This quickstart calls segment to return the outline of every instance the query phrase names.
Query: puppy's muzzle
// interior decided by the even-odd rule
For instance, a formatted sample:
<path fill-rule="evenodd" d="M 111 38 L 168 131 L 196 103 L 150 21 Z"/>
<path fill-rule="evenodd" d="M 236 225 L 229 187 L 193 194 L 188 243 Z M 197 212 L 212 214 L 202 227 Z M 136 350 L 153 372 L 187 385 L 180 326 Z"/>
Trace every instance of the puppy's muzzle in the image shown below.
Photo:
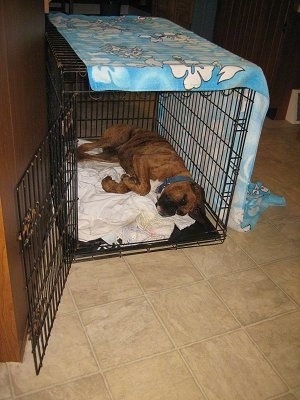
<path fill-rule="evenodd" d="M 157 201 L 156 206 L 157 212 L 158 212 L 160 216 L 164 217 L 168 217 L 172 216 L 176 214 L 176 208 L 171 208 L 170 206 L 167 210 L 162 208 Z"/>

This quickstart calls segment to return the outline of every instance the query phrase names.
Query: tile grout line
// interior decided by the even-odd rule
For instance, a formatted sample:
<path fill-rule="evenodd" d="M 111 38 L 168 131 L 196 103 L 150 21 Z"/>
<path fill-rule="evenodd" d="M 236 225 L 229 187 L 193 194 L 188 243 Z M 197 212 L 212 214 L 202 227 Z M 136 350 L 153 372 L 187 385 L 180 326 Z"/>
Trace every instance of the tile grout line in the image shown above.
<path fill-rule="evenodd" d="M 299 304 L 286 292 L 284 288 L 283 288 L 274 280 L 272 278 L 260 265 L 258 267 L 262 272 L 263 273 L 271 280 L 274 285 L 284 293 L 291 303 L 293 303 L 295 307 L 296 307 L 294 311 L 297 310 L 299 310 L 300 308 Z"/>
<path fill-rule="evenodd" d="M 183 356 L 180 350 L 180 346 L 177 346 L 176 342 L 173 339 L 167 328 L 164 323 L 159 314 L 155 309 L 155 308 L 151 302 L 147 295 L 145 295 L 146 298 L 152 309 L 154 313 L 154 314 L 159 321 L 161 325 L 164 329 L 174 347 L 174 349 L 179 356 L 182 361 L 193 379 L 196 385 L 205 399 L 208 400 L 208 399 L 204 391 L 204 390 L 196 378 L 190 366 Z"/>
<path fill-rule="evenodd" d="M 80 311 L 77 306 L 71 290 L 68 285 L 69 294 L 71 298 L 74 308 L 74 310 L 67 313 L 60 314 L 60 318 L 64 318 L 65 316 L 74 315 L 76 314 L 78 318 L 91 352 L 96 363 L 98 370 L 97 372 L 80 375 L 51 385 L 47 385 L 35 391 L 29 391 L 25 393 L 19 394 L 21 395 L 16 395 L 13 388 L 12 379 L 9 367 L 8 369 L 12 395 L 13 395 L 13 400 L 21 399 L 27 395 L 39 393 L 45 390 L 48 390 L 57 387 L 62 386 L 69 383 L 74 382 L 87 377 L 99 375 L 100 374 L 104 382 L 105 387 L 109 396 L 110 396 L 110 400 L 114 400 L 114 399 L 110 391 L 105 377 L 99 363 L 95 353 L 92 345 L 90 341 L 80 315 Z"/>
<path fill-rule="evenodd" d="M 221 297 L 206 277 L 204 279 L 199 281 L 188 284 L 182 285 L 180 287 L 185 287 L 192 286 L 198 284 L 202 282 L 206 282 L 212 291 L 231 315 L 236 322 L 239 326 L 238 328 L 224 332 L 220 334 L 211 336 L 198 341 L 195 341 L 183 346 L 177 346 L 171 335 L 168 330 L 163 321 L 155 309 L 148 297 L 152 293 L 145 292 L 145 296 L 153 311 L 157 318 L 160 322 L 172 343 L 176 352 L 177 352 L 202 393 L 207 400 L 205 393 L 193 372 L 190 366 L 183 356 L 180 350 L 184 348 L 189 347 L 195 344 L 205 342 L 218 337 L 222 337 L 226 335 L 234 332 L 243 331 L 247 336 L 250 339 L 248 332 L 246 330 L 246 326 L 244 326 L 234 314 Z M 251 338 L 251 343 L 254 344 L 259 353 L 270 366 L 274 372 L 282 381 L 289 389 L 289 387 L 278 372 L 265 356 L 264 354 Z M 154 292 L 155 293 L 165 291 L 170 291 L 179 287 L 176 287 L 169 288 Z M 254 268 L 249 268 L 246 270 L 251 270 L 255 268 L 259 270 L 259 266 L 253 259 L 254 263 Z M 229 274 L 223 274 L 226 276 L 237 273 L 242 271 L 235 271 Z M 196 268 L 194 264 L 188 256 L 187 258 L 191 261 L 192 265 Z M 258 322 L 266 321 L 264 319 Z M 201 277 L 203 276 L 200 270 Z M 145 290 L 142 288 L 143 292 Z M 285 313 L 281 313 L 284 315 Z"/>
<path fill-rule="evenodd" d="M 205 282 L 202 274 L 195 266 L 192 261 L 187 257 L 196 270 L 200 273 L 201 279 L 197 281 L 186 283 L 154 291 L 148 292 L 142 286 L 135 274 L 130 265 L 130 261 L 129 263 L 124 256 L 124 260 L 130 271 L 131 272 L 143 293 L 143 295 L 147 301 L 148 305 L 151 307 L 152 311 L 157 319 L 164 330 L 169 339 L 173 346 L 173 349 L 162 352 L 157 353 L 134 360 L 120 364 L 116 366 L 106 369 L 103 372 L 105 373 L 109 371 L 129 365 L 131 365 L 144 360 L 151 359 L 158 356 L 176 351 L 182 361 L 193 379 L 196 385 L 199 389 L 204 398 L 207 400 L 205 393 L 196 378 L 191 368 L 185 359 L 180 351 L 180 347 L 178 347 L 169 332 L 163 321 L 151 302 L 148 297 L 156 293 L 168 291 L 175 289 L 182 288 L 195 285 L 201 283 Z"/>
<path fill-rule="evenodd" d="M 248 327 L 255 326 L 265 322 L 273 320 L 281 316 L 295 313 L 298 311 L 299 307 L 297 307 L 297 309 L 286 311 L 263 319 L 250 324 L 244 325 L 240 322 L 238 318 L 234 316 L 233 312 L 231 310 L 224 301 L 221 296 L 220 297 L 212 285 L 211 287 L 212 289 L 233 316 L 238 322 L 240 324 L 240 328 L 247 336 L 251 342 L 259 352 L 264 359 L 272 369 L 277 376 L 279 377 L 289 390 L 291 390 L 291 389 L 285 380 L 277 370 L 270 360 L 268 359 L 264 353 L 250 335 L 247 330 Z M 264 273 L 264 272 L 260 267 L 258 263 L 256 268 L 260 270 Z M 226 334 L 226 333 L 223 334 L 219 336 L 222 336 Z M 281 290 L 285 293 L 280 287 L 279 289 Z M 208 283 L 211 285 L 209 281 Z M 267 273 L 266 276 L 268 276 Z M 275 286 L 278 287 L 278 285 Z M 272 280 L 271 281 L 274 283 Z"/>
<path fill-rule="evenodd" d="M 36 394 L 37 394 L 46 390 L 50 390 L 54 388 L 57 388 L 66 384 L 74 383 L 81 379 L 99 375 L 99 370 L 98 372 L 88 373 L 88 374 L 75 377 L 66 380 L 62 382 L 56 382 L 58 383 L 48 385 L 36 390 L 31 390 L 25 393 L 23 393 L 19 395 L 15 395 L 14 400 L 20 400 L 29 395 Z"/>
<path fill-rule="evenodd" d="M 287 390 L 287 391 L 284 392 L 276 395 L 277 397 L 283 395 L 287 394 L 291 389 L 290 387 L 280 373 L 275 367 L 271 361 L 272 360 L 269 360 L 265 354 L 260 348 L 259 346 L 254 340 L 248 332 L 246 328 L 246 327 L 243 329 L 245 333 L 250 341 L 259 352 L 263 358 L 273 371 L 275 374 L 282 382 L 286 386 Z"/>
<path fill-rule="evenodd" d="M 241 271 L 237 271 L 226 275 L 221 276 L 221 278 L 223 277 L 230 276 L 244 272 L 251 271 L 255 269 L 259 270 L 261 272 L 273 283 L 275 287 L 281 291 L 295 307 L 294 309 L 280 312 L 271 316 L 262 318 L 261 320 L 257 321 L 256 322 L 259 323 L 263 321 L 271 319 L 281 315 L 287 314 L 299 310 L 299 305 L 275 282 L 268 275 L 258 264 L 257 267 L 254 268 Z M 233 312 L 223 299 L 222 297 L 217 291 L 214 287 L 209 280 L 207 281 L 211 288 L 230 312 L 232 315 L 238 322 L 241 326 L 241 327 L 248 326 L 249 326 L 256 323 L 255 322 L 251 323 L 245 324 L 245 325 L 235 316 Z M 212 279 L 215 278 L 214 276 Z"/>
<path fill-rule="evenodd" d="M 202 388 L 199 384 L 194 375 L 190 367 L 185 360 L 176 344 L 168 330 L 160 316 L 156 310 L 148 297 L 151 293 L 150 294 L 146 292 L 135 275 L 131 268 L 130 263 L 126 262 L 130 271 L 133 275 L 137 281 L 140 286 L 142 291 L 143 291 L 145 298 L 148 304 L 151 308 L 154 315 L 160 324 L 170 341 L 172 343 L 173 349 L 166 352 L 153 355 L 142 359 L 152 358 L 156 356 L 158 356 L 162 354 L 167 354 L 174 351 L 177 353 L 187 369 L 187 370 L 198 388 L 203 396 L 205 400 L 208 400 Z M 203 281 L 203 279 L 202 279 L 195 283 L 198 283 Z M 202 278 L 203 278 L 203 275 L 199 272 Z M 183 285 L 179 287 L 182 287 L 187 285 Z M 153 292 L 156 293 L 161 291 L 156 291 L 158 292 Z"/>
<path fill-rule="evenodd" d="M 77 306 L 71 290 L 70 288 L 70 294 L 75 306 L 76 312 L 78 318 L 84 333 L 90 349 L 92 353 L 94 359 L 98 368 L 99 372 L 102 377 L 105 387 L 109 396 L 111 400 L 114 400 L 113 396 L 111 392 L 106 378 L 101 367 L 97 357 L 93 346 L 88 335 L 80 314 L 81 310 L 79 310 Z"/>
<path fill-rule="evenodd" d="M 206 276 L 204 272 L 201 271 L 193 261 L 189 255 L 188 252 L 189 249 L 186 249 L 186 255 L 192 263 L 193 265 L 199 272 L 203 277 L 204 280 L 207 281 L 213 278 L 226 276 L 231 274 L 250 270 L 256 268 L 258 265 L 256 261 L 240 246 L 238 242 L 236 242 L 233 238 L 228 235 L 230 238 L 239 249 L 247 258 L 253 262 L 253 266 L 251 266 L 232 271 L 220 273 L 221 274 L 215 274 L 210 276 Z"/>
<path fill-rule="evenodd" d="M 15 399 L 16 398 L 15 395 L 13 383 L 13 379 L 12 376 L 8 363 L 6 362 L 5 364 L 8 376 L 9 383 L 10 389 L 10 394 L 12 397 L 12 399 Z"/>

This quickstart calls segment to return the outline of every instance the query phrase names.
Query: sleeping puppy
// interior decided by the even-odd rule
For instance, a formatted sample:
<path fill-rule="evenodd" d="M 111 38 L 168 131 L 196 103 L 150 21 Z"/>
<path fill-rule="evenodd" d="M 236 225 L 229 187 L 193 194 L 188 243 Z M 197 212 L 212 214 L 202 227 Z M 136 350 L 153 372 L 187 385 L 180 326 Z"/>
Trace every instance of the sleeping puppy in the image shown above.
<path fill-rule="evenodd" d="M 84 144 L 78 147 L 78 160 L 90 159 L 109 162 L 119 162 L 126 174 L 122 175 L 120 182 L 116 182 L 109 175 L 102 180 L 102 186 L 105 191 L 120 194 L 132 191 L 143 196 L 151 192 L 150 180 L 163 182 L 157 189 L 158 197 L 156 207 L 158 212 L 161 216 L 184 215 L 188 214 L 195 219 L 202 223 L 205 215 L 205 201 L 204 190 L 192 179 L 181 158 L 177 154 L 169 142 L 154 132 L 129 125 L 113 125 L 104 132 L 102 137 L 94 142 Z M 96 154 L 87 153 L 96 149 L 102 149 L 102 151 Z"/>

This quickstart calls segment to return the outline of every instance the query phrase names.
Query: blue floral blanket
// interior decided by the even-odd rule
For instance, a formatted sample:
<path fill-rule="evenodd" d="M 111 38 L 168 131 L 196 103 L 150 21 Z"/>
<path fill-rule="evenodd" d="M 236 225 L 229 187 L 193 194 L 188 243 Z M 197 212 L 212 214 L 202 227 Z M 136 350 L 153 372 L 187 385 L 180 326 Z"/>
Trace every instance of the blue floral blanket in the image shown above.
<path fill-rule="evenodd" d="M 91 89 L 97 91 L 113 90 L 148 91 L 206 91 L 223 90 L 240 87 L 253 89 L 256 94 L 243 154 L 240 171 L 235 191 L 229 219 L 229 226 L 237 230 L 249 230 L 254 226 L 257 220 L 256 216 L 251 219 L 247 213 L 249 199 L 248 190 L 262 126 L 269 103 L 268 87 L 262 70 L 256 65 L 235 55 L 197 35 L 165 19 L 153 17 L 123 16 L 118 17 L 73 15 L 58 13 L 50 13 L 49 18 L 52 23 L 65 38 L 77 54 L 86 65 Z M 257 215 L 261 214 L 258 206 Z"/>
<path fill-rule="evenodd" d="M 91 88 L 96 91 L 111 90 L 119 90 L 142 91 L 221 90 L 236 87 L 248 87 L 268 97 L 268 88 L 263 74 L 257 66 L 223 49 L 187 30 L 165 19 L 149 17 L 139 17 L 131 15 L 118 17 L 105 17 L 77 15 L 50 14 L 50 20 L 67 40 L 81 59 L 86 64 Z"/>

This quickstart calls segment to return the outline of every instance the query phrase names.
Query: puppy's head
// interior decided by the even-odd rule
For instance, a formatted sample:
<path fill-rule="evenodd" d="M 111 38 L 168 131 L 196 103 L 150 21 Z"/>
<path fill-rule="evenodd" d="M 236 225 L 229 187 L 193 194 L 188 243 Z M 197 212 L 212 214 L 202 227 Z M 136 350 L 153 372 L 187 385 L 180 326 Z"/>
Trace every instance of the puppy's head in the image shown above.
<path fill-rule="evenodd" d="M 194 182 L 191 182 L 176 182 L 166 186 L 157 201 L 156 206 L 158 213 L 162 216 L 172 216 L 176 214 L 182 216 L 188 214 L 197 221 L 202 222 L 204 221 L 203 217 L 205 216 L 205 197 L 203 188 Z"/>

